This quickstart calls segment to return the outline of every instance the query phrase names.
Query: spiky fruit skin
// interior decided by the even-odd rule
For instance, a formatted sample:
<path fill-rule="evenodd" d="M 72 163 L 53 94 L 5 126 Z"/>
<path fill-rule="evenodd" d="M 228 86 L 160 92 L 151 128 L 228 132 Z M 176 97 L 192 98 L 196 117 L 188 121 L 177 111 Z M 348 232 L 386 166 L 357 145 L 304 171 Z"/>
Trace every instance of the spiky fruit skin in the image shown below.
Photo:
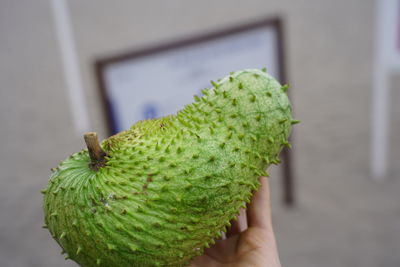
<path fill-rule="evenodd" d="M 106 165 L 96 171 L 88 167 L 90 160 L 87 149 L 75 154 L 61 163 L 52 173 L 44 198 L 45 223 L 53 236 L 70 258 L 83 266 L 186 266 L 194 256 L 202 254 L 204 249 L 213 243 L 250 199 L 253 191 L 259 188 L 258 177 L 267 174 L 263 171 L 272 163 L 278 163 L 278 153 L 287 143 L 292 121 L 291 108 L 285 90 L 274 78 L 261 70 L 244 70 L 233 73 L 214 85 L 212 89 L 203 91 L 204 95 L 173 116 L 139 122 L 130 129 L 104 140 L 101 145 L 108 155 Z"/>

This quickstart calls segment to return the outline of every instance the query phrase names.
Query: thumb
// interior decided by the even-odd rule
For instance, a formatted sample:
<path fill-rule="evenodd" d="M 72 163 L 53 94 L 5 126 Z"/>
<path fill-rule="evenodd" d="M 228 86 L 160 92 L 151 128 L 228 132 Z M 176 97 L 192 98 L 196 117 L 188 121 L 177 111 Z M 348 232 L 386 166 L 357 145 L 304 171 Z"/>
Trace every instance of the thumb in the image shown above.
<path fill-rule="evenodd" d="M 261 186 L 259 190 L 253 195 L 252 200 L 248 207 L 247 212 L 247 219 L 249 227 L 256 227 L 272 231 L 272 227 L 271 210 L 270 196 L 269 183 L 268 178 L 264 177 L 260 177 Z"/>

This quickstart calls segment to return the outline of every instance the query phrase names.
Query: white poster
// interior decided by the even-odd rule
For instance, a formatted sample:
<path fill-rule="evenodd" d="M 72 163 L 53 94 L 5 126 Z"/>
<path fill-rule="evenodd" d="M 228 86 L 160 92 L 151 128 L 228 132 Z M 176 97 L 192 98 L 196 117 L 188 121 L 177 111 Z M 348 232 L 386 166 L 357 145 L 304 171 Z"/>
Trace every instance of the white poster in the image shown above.
<path fill-rule="evenodd" d="M 211 87 L 210 80 L 217 80 L 227 75 L 231 72 L 246 68 L 261 68 L 266 67 L 268 72 L 274 76 L 279 77 L 278 29 L 269 23 L 264 26 L 241 31 L 184 45 L 155 52 L 155 53 L 115 62 L 106 65 L 103 70 L 103 76 L 107 99 L 112 122 L 113 133 L 128 129 L 131 125 L 140 120 L 158 117 L 176 113 L 186 105 L 192 102 L 194 95 L 201 95 L 200 90 Z"/>

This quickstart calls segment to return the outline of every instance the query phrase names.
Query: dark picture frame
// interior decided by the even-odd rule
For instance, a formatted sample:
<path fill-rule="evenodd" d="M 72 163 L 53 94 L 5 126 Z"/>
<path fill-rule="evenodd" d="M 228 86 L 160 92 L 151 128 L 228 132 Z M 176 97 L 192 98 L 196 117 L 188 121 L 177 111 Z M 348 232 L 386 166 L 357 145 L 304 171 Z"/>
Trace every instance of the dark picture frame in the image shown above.
<path fill-rule="evenodd" d="M 114 55 L 96 60 L 94 65 L 95 69 L 95 75 L 105 113 L 105 118 L 109 136 L 119 131 L 116 118 L 115 109 L 109 95 L 109 88 L 107 88 L 106 71 L 108 67 L 113 65 L 141 59 L 168 51 L 177 50 L 219 39 L 225 38 L 253 30 L 267 27 L 271 28 L 275 31 L 276 35 L 275 41 L 277 65 L 277 78 L 281 84 L 285 84 L 289 81 L 287 79 L 284 48 L 283 22 L 279 17 L 264 19 L 250 23 L 194 36 L 180 40 L 166 43 L 145 48 Z M 285 204 L 290 205 L 294 203 L 292 164 L 291 154 L 289 150 L 285 148 L 281 154 L 283 161 L 283 200 Z"/>

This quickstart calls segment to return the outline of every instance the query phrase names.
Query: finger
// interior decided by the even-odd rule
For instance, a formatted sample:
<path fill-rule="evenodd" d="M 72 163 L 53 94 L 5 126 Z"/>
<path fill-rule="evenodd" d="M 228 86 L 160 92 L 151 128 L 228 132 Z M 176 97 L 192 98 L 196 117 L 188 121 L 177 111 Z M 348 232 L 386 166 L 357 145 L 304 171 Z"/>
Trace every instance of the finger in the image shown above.
<path fill-rule="evenodd" d="M 205 248 L 204 254 L 212 259 L 216 260 L 217 262 L 232 261 L 234 260 L 236 253 L 237 244 L 240 237 L 240 235 L 235 235 L 228 239 L 222 240 L 217 241 L 214 245 L 209 248 Z M 207 265 L 203 265 L 207 267 L 209 266 Z"/>
<path fill-rule="evenodd" d="M 248 227 L 257 227 L 262 228 L 268 230 L 272 230 L 271 215 L 270 197 L 269 184 L 268 180 L 265 176 L 260 178 L 261 185 L 260 189 L 253 194 L 252 200 L 248 207 L 247 212 L 247 217 Z"/>
<path fill-rule="evenodd" d="M 188 267 L 205 267 L 203 266 L 212 267 L 216 267 L 218 266 L 218 262 L 217 262 L 212 258 L 207 255 L 202 255 L 197 257 L 190 263 L 192 264 Z"/>
<path fill-rule="evenodd" d="M 247 229 L 247 224 L 246 211 L 245 209 L 241 209 L 239 214 L 237 218 L 231 221 L 231 226 L 228 230 L 226 234 L 227 239 L 228 238 L 238 234 L 242 232 Z"/>

